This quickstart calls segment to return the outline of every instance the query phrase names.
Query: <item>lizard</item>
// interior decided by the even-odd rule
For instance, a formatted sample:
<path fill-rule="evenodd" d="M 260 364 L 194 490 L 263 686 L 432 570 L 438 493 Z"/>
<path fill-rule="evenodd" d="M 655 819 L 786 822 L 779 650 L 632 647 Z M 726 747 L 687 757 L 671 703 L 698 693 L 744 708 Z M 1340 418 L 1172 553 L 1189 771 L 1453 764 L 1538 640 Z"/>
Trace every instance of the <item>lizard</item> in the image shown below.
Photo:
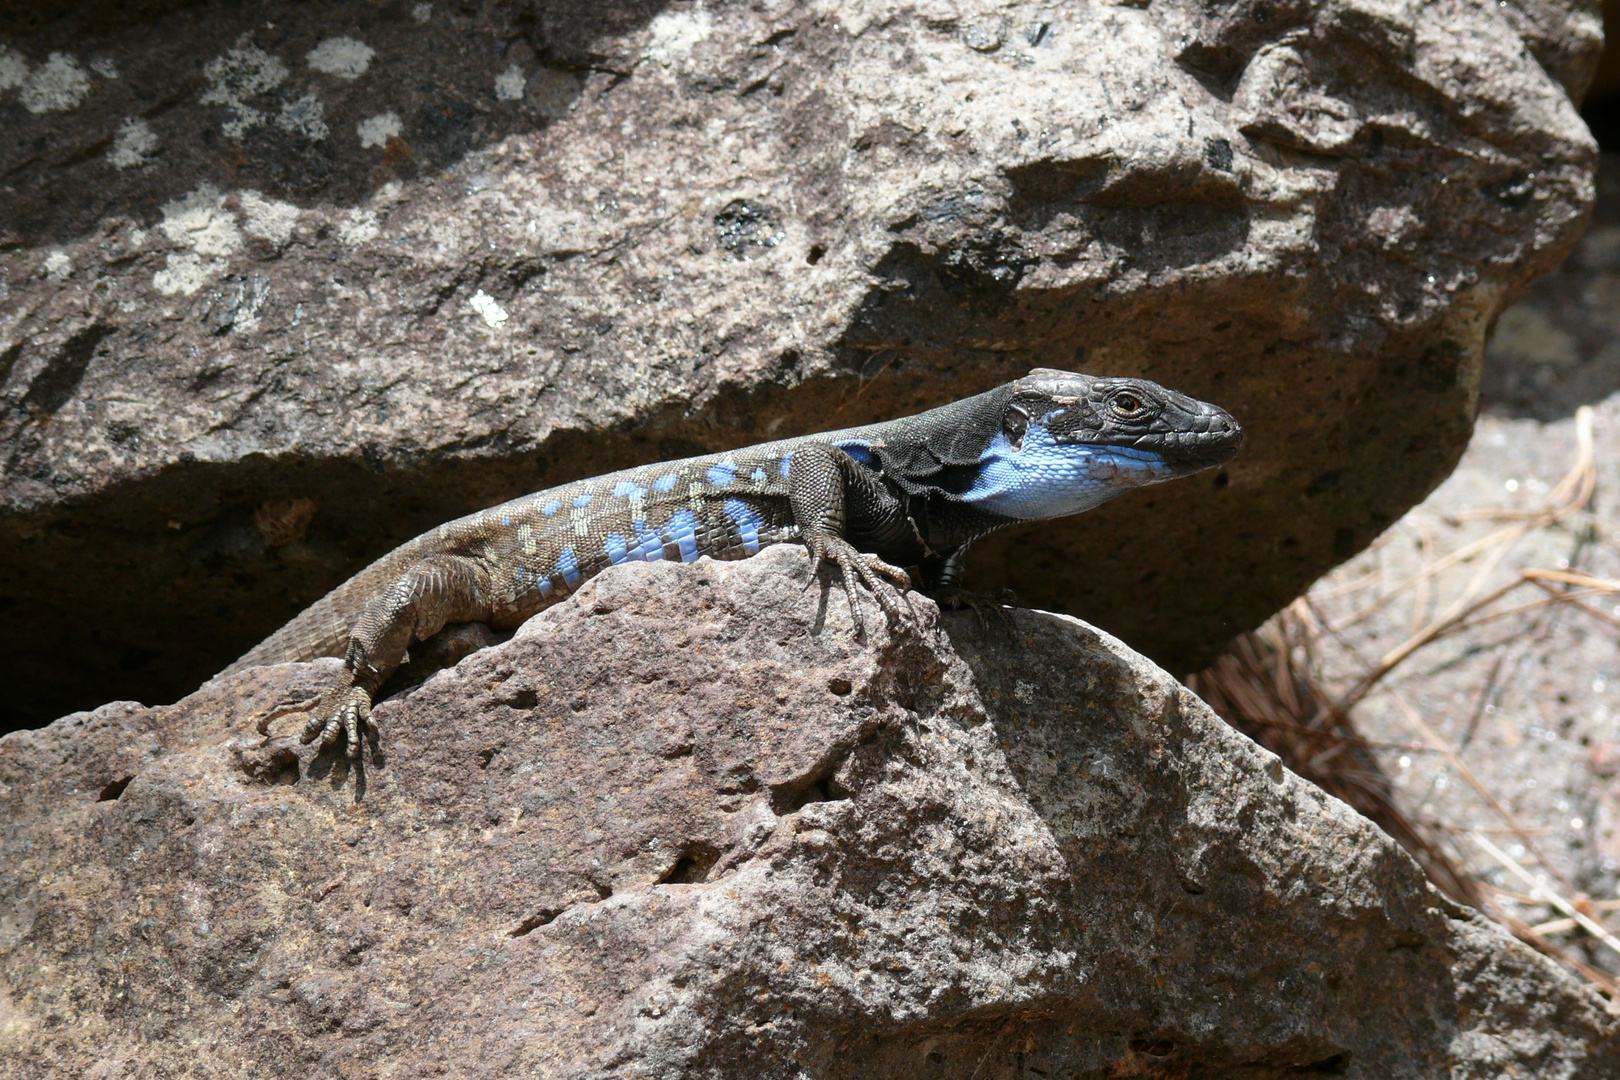
<path fill-rule="evenodd" d="M 343 737 L 348 757 L 357 757 L 376 693 L 404 660 L 411 641 L 429 639 L 450 622 L 482 622 L 496 629 L 513 629 L 609 566 L 633 560 L 742 559 L 771 544 L 798 541 L 810 551 L 814 576 L 825 562 L 838 567 L 857 633 L 865 633 L 857 581 L 869 589 L 888 618 L 897 613 L 894 593 L 912 586 L 914 570 L 925 590 L 949 605 L 972 601 L 959 582 L 971 543 L 1005 525 L 1077 515 L 1134 488 L 1188 475 L 1230 461 L 1243 441 L 1242 428 L 1227 411 L 1143 379 L 1097 376 L 1040 368 L 992 390 L 910 416 L 706 455 L 640 466 L 535 492 L 444 524 L 395 548 L 325 595 L 219 674 L 228 675 L 248 667 L 338 656 L 345 660 L 339 682 L 318 696 L 273 713 L 311 712 L 300 739 L 325 747 Z"/>

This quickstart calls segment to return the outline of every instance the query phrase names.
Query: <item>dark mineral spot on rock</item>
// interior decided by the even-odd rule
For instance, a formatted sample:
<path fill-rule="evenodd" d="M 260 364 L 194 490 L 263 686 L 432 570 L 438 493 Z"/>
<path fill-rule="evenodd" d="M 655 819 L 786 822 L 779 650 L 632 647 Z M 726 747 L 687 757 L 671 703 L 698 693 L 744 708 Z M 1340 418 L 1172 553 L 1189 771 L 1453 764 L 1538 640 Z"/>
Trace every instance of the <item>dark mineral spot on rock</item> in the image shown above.
<path fill-rule="evenodd" d="M 737 257 L 746 259 L 780 244 L 784 238 L 780 211 L 769 205 L 744 199 L 734 199 L 715 214 L 714 222 L 715 238 L 720 248 Z"/>

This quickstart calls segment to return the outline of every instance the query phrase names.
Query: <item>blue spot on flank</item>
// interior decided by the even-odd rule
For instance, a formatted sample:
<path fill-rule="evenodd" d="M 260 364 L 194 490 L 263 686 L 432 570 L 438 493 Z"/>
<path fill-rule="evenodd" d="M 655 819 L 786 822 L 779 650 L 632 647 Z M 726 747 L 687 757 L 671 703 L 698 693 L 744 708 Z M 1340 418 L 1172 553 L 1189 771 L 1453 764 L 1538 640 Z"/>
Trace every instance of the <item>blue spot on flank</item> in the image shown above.
<path fill-rule="evenodd" d="M 869 443 L 861 440 L 849 440 L 844 442 L 835 444 L 859 463 L 866 466 L 872 466 L 877 462 Z"/>
<path fill-rule="evenodd" d="M 560 501 L 553 499 L 548 501 L 542 509 L 543 516 L 554 516 L 560 508 Z"/>
<path fill-rule="evenodd" d="M 568 587 L 572 589 L 578 585 L 583 578 L 578 569 L 578 562 L 573 548 L 570 546 L 563 549 L 557 561 L 556 571 L 564 580 Z"/>
<path fill-rule="evenodd" d="M 766 478 L 766 474 L 762 468 L 756 468 L 752 474 L 752 479 L 756 482 L 763 482 Z"/>
<path fill-rule="evenodd" d="M 542 597 L 547 597 L 556 589 L 550 579 L 545 577 L 538 578 L 538 590 Z"/>
<path fill-rule="evenodd" d="M 662 560 L 664 553 L 663 539 L 660 533 L 648 529 L 645 520 L 634 520 L 632 525 L 637 535 L 637 547 L 630 552 L 631 556 L 648 562 Z"/>
<path fill-rule="evenodd" d="M 792 459 L 793 455 L 790 453 L 782 458 L 779 466 L 780 476 L 784 479 L 789 477 Z"/>
<path fill-rule="evenodd" d="M 760 550 L 759 531 L 765 522 L 754 510 L 741 500 L 731 499 L 724 504 L 724 511 L 736 523 L 739 535 L 745 550 L 750 555 L 756 554 Z"/>
<path fill-rule="evenodd" d="M 660 493 L 666 493 L 673 489 L 678 479 L 678 474 L 672 472 L 661 477 L 656 480 L 653 485 L 653 489 Z"/>
<path fill-rule="evenodd" d="M 510 528 L 512 523 L 510 515 L 505 515 L 502 519 L 503 527 Z"/>
<path fill-rule="evenodd" d="M 625 537 L 615 531 L 607 537 L 604 547 L 604 551 L 608 556 L 614 566 L 626 562 L 629 556 Z"/>
<path fill-rule="evenodd" d="M 573 501 L 574 508 L 584 508 L 592 501 L 593 493 L 585 493 L 576 497 Z"/>
<path fill-rule="evenodd" d="M 979 472 L 972 487 L 962 495 L 963 500 L 981 509 L 1012 518 L 1034 520 L 1065 516 L 1094 508 L 1129 489 L 1173 478 L 1176 474 L 1159 455 L 1131 448 L 1103 445 L 1057 444 L 1047 428 L 1032 422 L 1019 450 L 1014 451 L 1003 434 L 998 433 L 981 457 Z"/>
<path fill-rule="evenodd" d="M 514 575 L 517 581 L 522 581 L 525 579 L 526 573 L 525 569 L 522 565 L 515 567 Z"/>
<path fill-rule="evenodd" d="M 735 481 L 736 467 L 734 463 L 722 461 L 712 466 L 707 473 L 707 478 L 710 484 L 717 488 L 725 488 Z"/>
<path fill-rule="evenodd" d="M 672 516 L 664 528 L 664 534 L 677 543 L 682 561 L 689 563 L 695 561 L 699 555 L 696 534 L 697 517 L 689 510 L 683 509 Z"/>
<path fill-rule="evenodd" d="M 647 490 L 630 481 L 621 481 L 614 487 L 613 496 L 620 498 L 628 498 L 644 496 Z"/>

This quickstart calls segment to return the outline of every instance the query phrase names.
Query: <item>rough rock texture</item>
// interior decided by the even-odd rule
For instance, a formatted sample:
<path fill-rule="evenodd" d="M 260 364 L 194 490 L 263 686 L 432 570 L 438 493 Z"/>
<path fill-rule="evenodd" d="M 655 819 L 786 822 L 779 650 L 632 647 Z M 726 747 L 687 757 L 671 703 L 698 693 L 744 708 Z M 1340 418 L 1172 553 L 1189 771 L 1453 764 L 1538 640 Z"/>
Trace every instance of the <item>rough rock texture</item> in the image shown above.
<path fill-rule="evenodd" d="M 1252 436 L 1230 470 L 1129 499 L 1065 525 L 1018 530 L 984 544 L 972 567 L 976 587 L 1012 586 L 1026 602 L 1085 614 L 1175 668 L 1195 667 L 1390 524 L 1448 471 L 1469 435 L 1486 327 L 1578 234 L 1591 197 L 1593 146 L 1570 103 L 1589 79 L 1599 39 L 1593 6 L 1549 0 L 1289 0 L 1051 5 L 954 0 L 903 3 L 470 5 L 350 2 L 132 5 L 106 30 L 106 5 L 46 8 L 0 55 L 0 653 L 31 675 L 0 707 L 35 721 L 121 695 L 170 701 L 380 551 L 452 516 L 511 495 L 626 464 L 888 416 L 978 391 L 1037 365 L 1145 375 L 1231 408 Z"/>
<path fill-rule="evenodd" d="M 674 1077 L 1352 1076 L 1374 1078 L 1595 1077 L 1620 1071 L 1620 1021 L 1597 996 L 1493 927 L 1440 899 L 1394 842 L 1227 727 L 1167 675 L 1113 639 L 1067 617 L 1020 611 L 1011 639 L 917 602 L 914 618 L 857 644 L 840 590 L 807 591 L 804 553 L 782 547 L 743 564 L 636 564 L 609 571 L 517 633 L 376 710 L 381 740 L 354 772 L 291 741 L 291 717 L 261 746 L 252 719 L 282 695 L 319 682 L 329 663 L 247 671 L 167 708 L 118 703 L 0 739 L 5 893 L 0 898 L 0 1060 L 8 1076 L 323 1075 Z"/>

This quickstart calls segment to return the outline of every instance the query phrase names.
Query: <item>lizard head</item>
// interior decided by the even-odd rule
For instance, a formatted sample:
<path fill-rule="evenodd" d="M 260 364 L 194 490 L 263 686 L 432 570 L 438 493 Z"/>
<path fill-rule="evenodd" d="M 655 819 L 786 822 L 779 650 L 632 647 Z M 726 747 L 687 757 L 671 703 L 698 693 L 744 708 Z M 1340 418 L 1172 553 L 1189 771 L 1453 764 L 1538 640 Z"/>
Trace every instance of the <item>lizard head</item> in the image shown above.
<path fill-rule="evenodd" d="M 1049 369 L 1040 369 L 981 398 L 989 413 L 984 419 L 1000 427 L 978 435 L 985 440 L 976 463 L 955 475 L 954 497 L 985 512 L 1022 520 L 1050 519 L 1089 510 L 1131 489 L 1184 476 L 1230 461 L 1243 439 L 1241 428 L 1226 411 L 1142 379 L 1097 377 Z"/>
<path fill-rule="evenodd" d="M 1043 430 L 1053 445 L 1123 449 L 1157 459 L 1169 473 L 1156 479 L 1185 475 L 1228 462 L 1235 455 L 1243 440 L 1242 428 L 1226 410 L 1141 378 L 1096 377 L 1052 369 L 1037 369 L 1015 383 L 1003 419 L 1003 432 L 1010 446 L 1019 444 L 1033 426 Z"/>

